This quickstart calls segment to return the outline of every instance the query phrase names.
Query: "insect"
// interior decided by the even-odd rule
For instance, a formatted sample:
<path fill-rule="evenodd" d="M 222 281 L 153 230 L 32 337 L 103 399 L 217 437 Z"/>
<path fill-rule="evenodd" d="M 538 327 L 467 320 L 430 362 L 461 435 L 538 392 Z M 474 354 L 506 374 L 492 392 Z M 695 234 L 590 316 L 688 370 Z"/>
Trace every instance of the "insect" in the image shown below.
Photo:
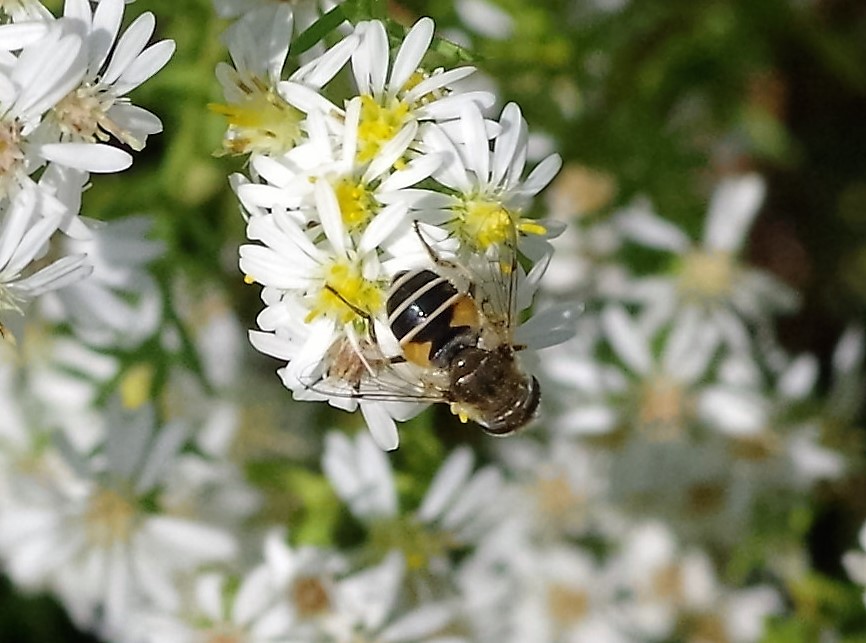
<path fill-rule="evenodd" d="M 387 325 L 399 345 L 400 355 L 385 357 L 374 334 L 352 353 L 344 343 L 337 347 L 332 368 L 317 382 L 309 384 L 310 389 L 328 392 L 326 383 L 340 380 L 349 387 L 348 396 L 363 400 L 437 402 L 447 403 L 463 421 L 472 420 L 492 435 L 508 435 L 525 426 L 534 418 L 540 402 L 540 388 L 538 380 L 521 369 L 516 353 L 523 347 L 514 344 L 513 335 L 516 312 L 516 286 L 519 267 L 514 253 L 504 250 L 482 260 L 482 267 L 473 273 L 464 267 L 440 257 L 424 238 L 416 221 L 415 229 L 434 265 L 400 272 L 393 277 L 386 299 Z"/>

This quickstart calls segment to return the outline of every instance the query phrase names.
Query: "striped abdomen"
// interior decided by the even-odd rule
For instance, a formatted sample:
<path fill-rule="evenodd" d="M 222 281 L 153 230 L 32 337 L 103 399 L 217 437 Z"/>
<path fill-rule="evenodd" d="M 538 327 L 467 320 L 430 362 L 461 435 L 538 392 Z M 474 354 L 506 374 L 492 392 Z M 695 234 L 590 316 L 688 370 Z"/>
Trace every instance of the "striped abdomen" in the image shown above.
<path fill-rule="evenodd" d="M 476 303 L 470 294 L 461 292 L 446 278 L 428 269 L 399 272 L 395 277 L 388 294 L 386 305 L 389 326 L 399 342 L 407 360 L 423 366 L 448 367 L 455 352 L 477 343 L 480 321 Z"/>

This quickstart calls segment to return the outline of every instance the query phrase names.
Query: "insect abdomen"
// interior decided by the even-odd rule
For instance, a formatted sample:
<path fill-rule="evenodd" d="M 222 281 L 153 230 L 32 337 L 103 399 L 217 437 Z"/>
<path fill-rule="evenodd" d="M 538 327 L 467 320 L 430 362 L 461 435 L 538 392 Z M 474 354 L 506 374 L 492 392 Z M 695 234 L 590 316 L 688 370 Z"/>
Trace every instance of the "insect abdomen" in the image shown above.
<path fill-rule="evenodd" d="M 427 269 L 397 273 L 388 295 L 386 306 L 389 326 L 402 347 L 407 359 L 423 366 L 435 365 L 446 366 L 454 350 L 469 343 L 474 343 L 479 322 L 476 304 L 469 294 L 459 292 L 449 280 Z"/>

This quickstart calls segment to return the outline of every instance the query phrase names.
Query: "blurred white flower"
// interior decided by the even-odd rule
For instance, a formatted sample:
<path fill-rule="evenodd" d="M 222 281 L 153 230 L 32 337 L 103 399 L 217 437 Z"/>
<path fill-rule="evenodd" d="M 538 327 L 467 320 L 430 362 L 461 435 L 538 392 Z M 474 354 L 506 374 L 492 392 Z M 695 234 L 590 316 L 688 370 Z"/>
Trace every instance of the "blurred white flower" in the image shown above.
<path fill-rule="evenodd" d="M 211 109 L 227 118 L 229 124 L 222 145 L 227 153 L 280 156 L 305 141 L 305 118 L 307 113 L 337 114 L 342 111 L 319 92 L 346 64 L 359 42 L 358 36 L 351 35 L 291 74 L 288 80 L 281 80 L 291 41 L 293 23 L 297 18 L 293 8 L 282 3 L 270 3 L 251 11 L 227 30 L 224 37 L 234 64 L 219 63 L 215 72 L 222 86 L 226 103 L 211 105 Z"/>
<path fill-rule="evenodd" d="M 192 518 L 181 518 L 161 513 L 159 507 L 148 507 L 150 496 L 161 484 L 186 438 L 186 431 L 180 423 L 156 428 L 152 410 L 146 407 L 136 412 L 125 412 L 114 406 L 106 410 L 107 430 L 104 445 L 88 456 L 77 452 L 61 439 L 61 455 L 76 476 L 60 484 L 47 479 L 29 482 L 29 492 L 11 499 L 0 518 L 0 554 L 11 577 L 21 586 L 54 591 L 79 626 L 112 637 L 120 634 L 131 610 L 143 600 L 170 607 L 179 600 L 174 574 L 208 562 L 229 560 L 235 553 L 235 540 L 225 532 Z"/>
<path fill-rule="evenodd" d="M 473 472 L 474 458 L 468 449 L 457 449 L 443 462 L 430 484 L 418 509 L 411 513 L 402 512 L 398 506 L 394 476 L 387 457 L 366 434 L 359 434 L 354 442 L 340 433 L 328 433 L 322 467 L 338 496 L 347 503 L 353 515 L 373 529 L 378 529 L 383 543 L 401 550 L 411 571 L 430 568 L 440 570 L 447 564 L 446 555 L 449 549 L 476 542 L 505 518 L 509 497 L 502 474 L 496 467 L 489 466 Z"/>
<path fill-rule="evenodd" d="M 89 0 L 67 0 L 64 9 L 64 19 L 72 22 L 82 38 L 83 54 L 86 59 L 86 70 L 78 84 L 53 106 L 46 123 L 54 138 L 80 144 L 66 147 L 65 164 L 85 170 L 89 168 L 76 165 L 72 160 L 89 149 L 80 145 L 108 141 L 112 137 L 137 151 L 144 147 L 147 135 L 162 132 L 162 124 L 156 115 L 131 103 L 126 95 L 161 70 L 174 53 L 175 45 L 172 40 L 163 40 L 146 46 L 155 29 L 155 19 L 152 13 L 146 12 L 137 17 L 118 38 L 125 5 L 123 0 L 101 0 L 93 11 Z M 111 169 L 106 165 L 98 171 L 115 171 L 123 168 L 119 155 L 116 167 Z"/>
<path fill-rule="evenodd" d="M 734 348 L 749 349 L 744 323 L 764 320 L 769 315 L 793 310 L 798 305 L 798 296 L 793 290 L 768 273 L 750 267 L 738 258 L 745 244 L 748 232 L 764 197 L 765 183 L 758 175 L 750 174 L 723 180 L 713 194 L 706 220 L 703 239 L 695 244 L 681 229 L 654 214 L 646 202 L 640 202 L 617 214 L 617 222 L 623 235 L 643 245 L 675 254 L 675 264 L 668 275 L 638 279 L 624 294 L 624 298 L 645 303 L 647 323 L 656 324 L 665 322 L 675 315 L 694 310 L 699 311 L 706 324 L 716 327 Z"/>
<path fill-rule="evenodd" d="M 337 643 L 354 643 L 358 641 L 380 641 L 384 643 L 413 643 L 426 640 L 430 643 L 468 643 L 463 637 L 444 634 L 456 615 L 456 608 L 453 604 L 428 601 L 416 607 L 407 606 L 407 594 L 403 590 L 405 564 L 402 556 L 395 552 L 388 555 L 380 564 L 357 572 L 339 582 L 335 588 L 335 606 L 331 614 L 322 620 L 322 630 L 328 640 Z"/>
<path fill-rule="evenodd" d="M 86 277 L 92 270 L 83 253 L 70 253 L 38 269 L 33 269 L 33 264 L 44 257 L 48 250 L 48 242 L 57 230 L 60 223 L 59 212 L 52 212 L 53 198 L 28 185 L 20 191 L 12 199 L 0 201 L 0 312 L 10 310 L 22 313 L 21 305 L 46 292 L 62 288 Z"/>
<path fill-rule="evenodd" d="M 514 31 L 514 20 L 512 16 L 494 3 L 487 0 L 455 0 L 454 8 L 459 18 L 468 29 L 482 36 L 493 39 L 500 40 L 508 39 Z"/>
<path fill-rule="evenodd" d="M 859 531 L 858 541 L 860 549 L 848 551 L 843 555 L 842 560 L 843 565 L 849 577 L 857 584 L 866 587 L 866 550 L 866 523 Z M 863 600 L 866 605 L 866 590 L 864 590 Z"/>
<path fill-rule="evenodd" d="M 103 347 L 131 347 L 154 335 L 162 321 L 163 300 L 156 282 L 149 272 L 149 265 L 162 255 L 164 247 L 161 242 L 149 239 L 153 225 L 152 217 L 133 215 L 114 221 L 91 225 L 89 239 L 65 241 L 64 248 L 68 253 L 85 253 L 93 267 L 93 272 L 88 279 L 80 281 L 70 290 L 58 293 L 44 300 L 45 314 L 54 321 L 68 323 L 79 337 L 92 345 Z"/>
<path fill-rule="evenodd" d="M 290 7 L 294 17 L 295 32 L 301 33 L 321 16 L 342 2 L 344 0 L 293 0 Z M 262 8 L 279 7 L 286 5 L 283 0 L 213 0 L 215 11 L 222 18 L 234 19 L 245 16 Z"/>

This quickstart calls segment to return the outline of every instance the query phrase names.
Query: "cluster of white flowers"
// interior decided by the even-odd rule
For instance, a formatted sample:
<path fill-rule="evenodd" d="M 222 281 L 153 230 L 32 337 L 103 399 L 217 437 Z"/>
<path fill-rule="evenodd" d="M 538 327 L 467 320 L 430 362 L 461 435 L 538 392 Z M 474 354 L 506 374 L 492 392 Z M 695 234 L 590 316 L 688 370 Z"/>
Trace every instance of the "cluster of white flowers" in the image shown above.
<path fill-rule="evenodd" d="M 812 571 L 801 524 L 817 485 L 842 479 L 851 463 L 844 441 L 862 409 L 866 339 L 860 326 L 845 331 L 823 378 L 816 356 L 787 354 L 773 334 L 775 316 L 797 307 L 797 293 L 743 258 L 748 232 L 761 206 L 765 185 L 756 174 L 724 176 L 711 197 L 703 239 L 695 242 L 639 200 L 608 217 L 592 217 L 614 193 L 611 178 L 568 165 L 546 194 L 551 219 L 530 218 L 534 199 L 561 169 L 558 155 L 534 154 L 520 109 L 511 103 L 495 114 L 495 94 L 471 89 L 472 67 L 438 68 L 429 61 L 449 60 L 428 17 L 402 32 L 378 19 L 341 25 L 298 58 L 290 44 L 337 1 L 214 0 L 220 17 L 236 19 L 223 37 L 233 61 L 216 69 L 226 102 L 210 108 L 229 119 L 222 152 L 248 156 L 247 174 L 230 177 L 248 225 L 239 263 L 246 282 L 261 284 L 264 307 L 249 338 L 254 347 L 286 364 L 266 379 L 244 358 L 247 336 L 225 293 L 211 283 L 196 289 L 175 272 L 158 283 L 151 263 L 164 252 L 149 217 L 134 216 L 93 227 L 78 215 L 89 172 L 118 171 L 160 126 L 157 117 L 128 103 L 126 93 L 161 69 L 174 49 L 168 40 L 146 47 L 155 25 L 147 12 L 120 34 L 123 0 L 68 0 L 59 19 L 34 2 L 17 1 L 0 8 L 0 101 L 6 100 L 0 155 L 0 315 L 51 289 L 27 317 L 21 360 L 0 351 L 0 569 L 21 591 L 49 593 L 79 627 L 117 643 L 265 642 L 270 643 L 618 643 L 673 640 L 751 643 L 764 638 L 769 620 L 790 614 L 790 594 Z M 563 344 L 531 361 L 545 391 L 538 425 L 508 439 L 447 447 L 429 427 L 406 433 L 398 456 L 396 423 L 421 412 L 422 404 L 352 396 L 352 386 L 381 359 L 400 352 L 384 313 L 391 279 L 402 270 L 436 266 L 438 260 L 458 266 L 490 300 L 515 271 L 515 343 L 532 348 Z M 456 15 L 484 37 L 503 38 L 515 26 L 503 9 L 484 0 L 460 0 Z M 362 412 L 370 429 L 351 436 L 312 421 L 316 405 L 293 403 L 292 396 Z M 850 550 L 842 562 L 854 582 L 866 586 L 866 553 Z M 632 271 L 627 258 L 633 243 L 662 269 Z M 337 384 L 320 384 L 333 371 Z"/>
<path fill-rule="evenodd" d="M 323 399 L 348 410 L 360 408 L 378 444 L 392 450 L 399 443 L 395 423 L 417 413 L 419 406 L 357 399 L 347 394 L 349 387 L 329 395 L 311 386 L 315 375 L 329 372 L 339 360 L 373 361 L 366 347 L 389 334 L 384 312 L 389 281 L 398 272 L 432 263 L 425 243 L 469 266 L 513 243 L 537 262 L 538 269 L 526 276 L 519 299 L 524 309 L 529 303 L 529 289 L 543 271 L 551 249 L 545 239 L 555 229 L 523 216 L 536 194 L 553 178 L 561 164 L 557 154 L 547 157 L 524 179 L 528 130 L 517 105 L 507 105 L 498 120 L 486 120 L 481 111 L 494 105 L 494 95 L 480 91 L 459 91 L 459 83 L 474 71 L 469 67 L 427 69 L 424 63 L 434 37 L 432 20 L 423 17 L 408 32 L 398 50 L 393 52 L 383 22 L 362 22 L 346 37 L 281 81 L 281 74 L 292 31 L 293 13 L 288 6 L 270 6 L 250 12 L 232 26 L 226 37 L 235 66 L 217 69 L 228 103 L 214 108 L 229 118 L 225 149 L 250 155 L 250 178 L 234 177 L 238 197 L 248 215 L 247 238 L 260 243 L 241 246 L 239 263 L 247 281 L 262 284 L 265 308 L 250 339 L 259 350 L 288 362 L 278 373 L 297 399 Z M 352 89 L 335 80 L 347 65 L 350 69 Z M 537 337 L 551 329 L 534 328 Z M 265 27 L 272 37 L 259 36 Z"/>
<path fill-rule="evenodd" d="M 105 0 L 93 8 L 89 0 L 68 0 L 62 16 L 57 18 L 36 1 L 5 3 L 0 11 L 0 88 L 0 277 L 0 315 L 7 311 L 22 312 L 21 306 L 35 297 L 85 278 L 93 270 L 85 253 L 72 248 L 51 250 L 49 243 L 59 232 L 69 239 L 86 241 L 93 235 L 80 216 L 81 194 L 92 173 L 115 173 L 130 167 L 133 157 L 119 146 L 142 150 L 148 135 L 162 131 L 161 122 L 155 115 L 131 103 L 126 95 L 162 68 L 174 52 L 174 43 L 166 40 L 147 46 L 156 24 L 153 14 L 143 13 L 120 34 L 124 0 Z"/>

